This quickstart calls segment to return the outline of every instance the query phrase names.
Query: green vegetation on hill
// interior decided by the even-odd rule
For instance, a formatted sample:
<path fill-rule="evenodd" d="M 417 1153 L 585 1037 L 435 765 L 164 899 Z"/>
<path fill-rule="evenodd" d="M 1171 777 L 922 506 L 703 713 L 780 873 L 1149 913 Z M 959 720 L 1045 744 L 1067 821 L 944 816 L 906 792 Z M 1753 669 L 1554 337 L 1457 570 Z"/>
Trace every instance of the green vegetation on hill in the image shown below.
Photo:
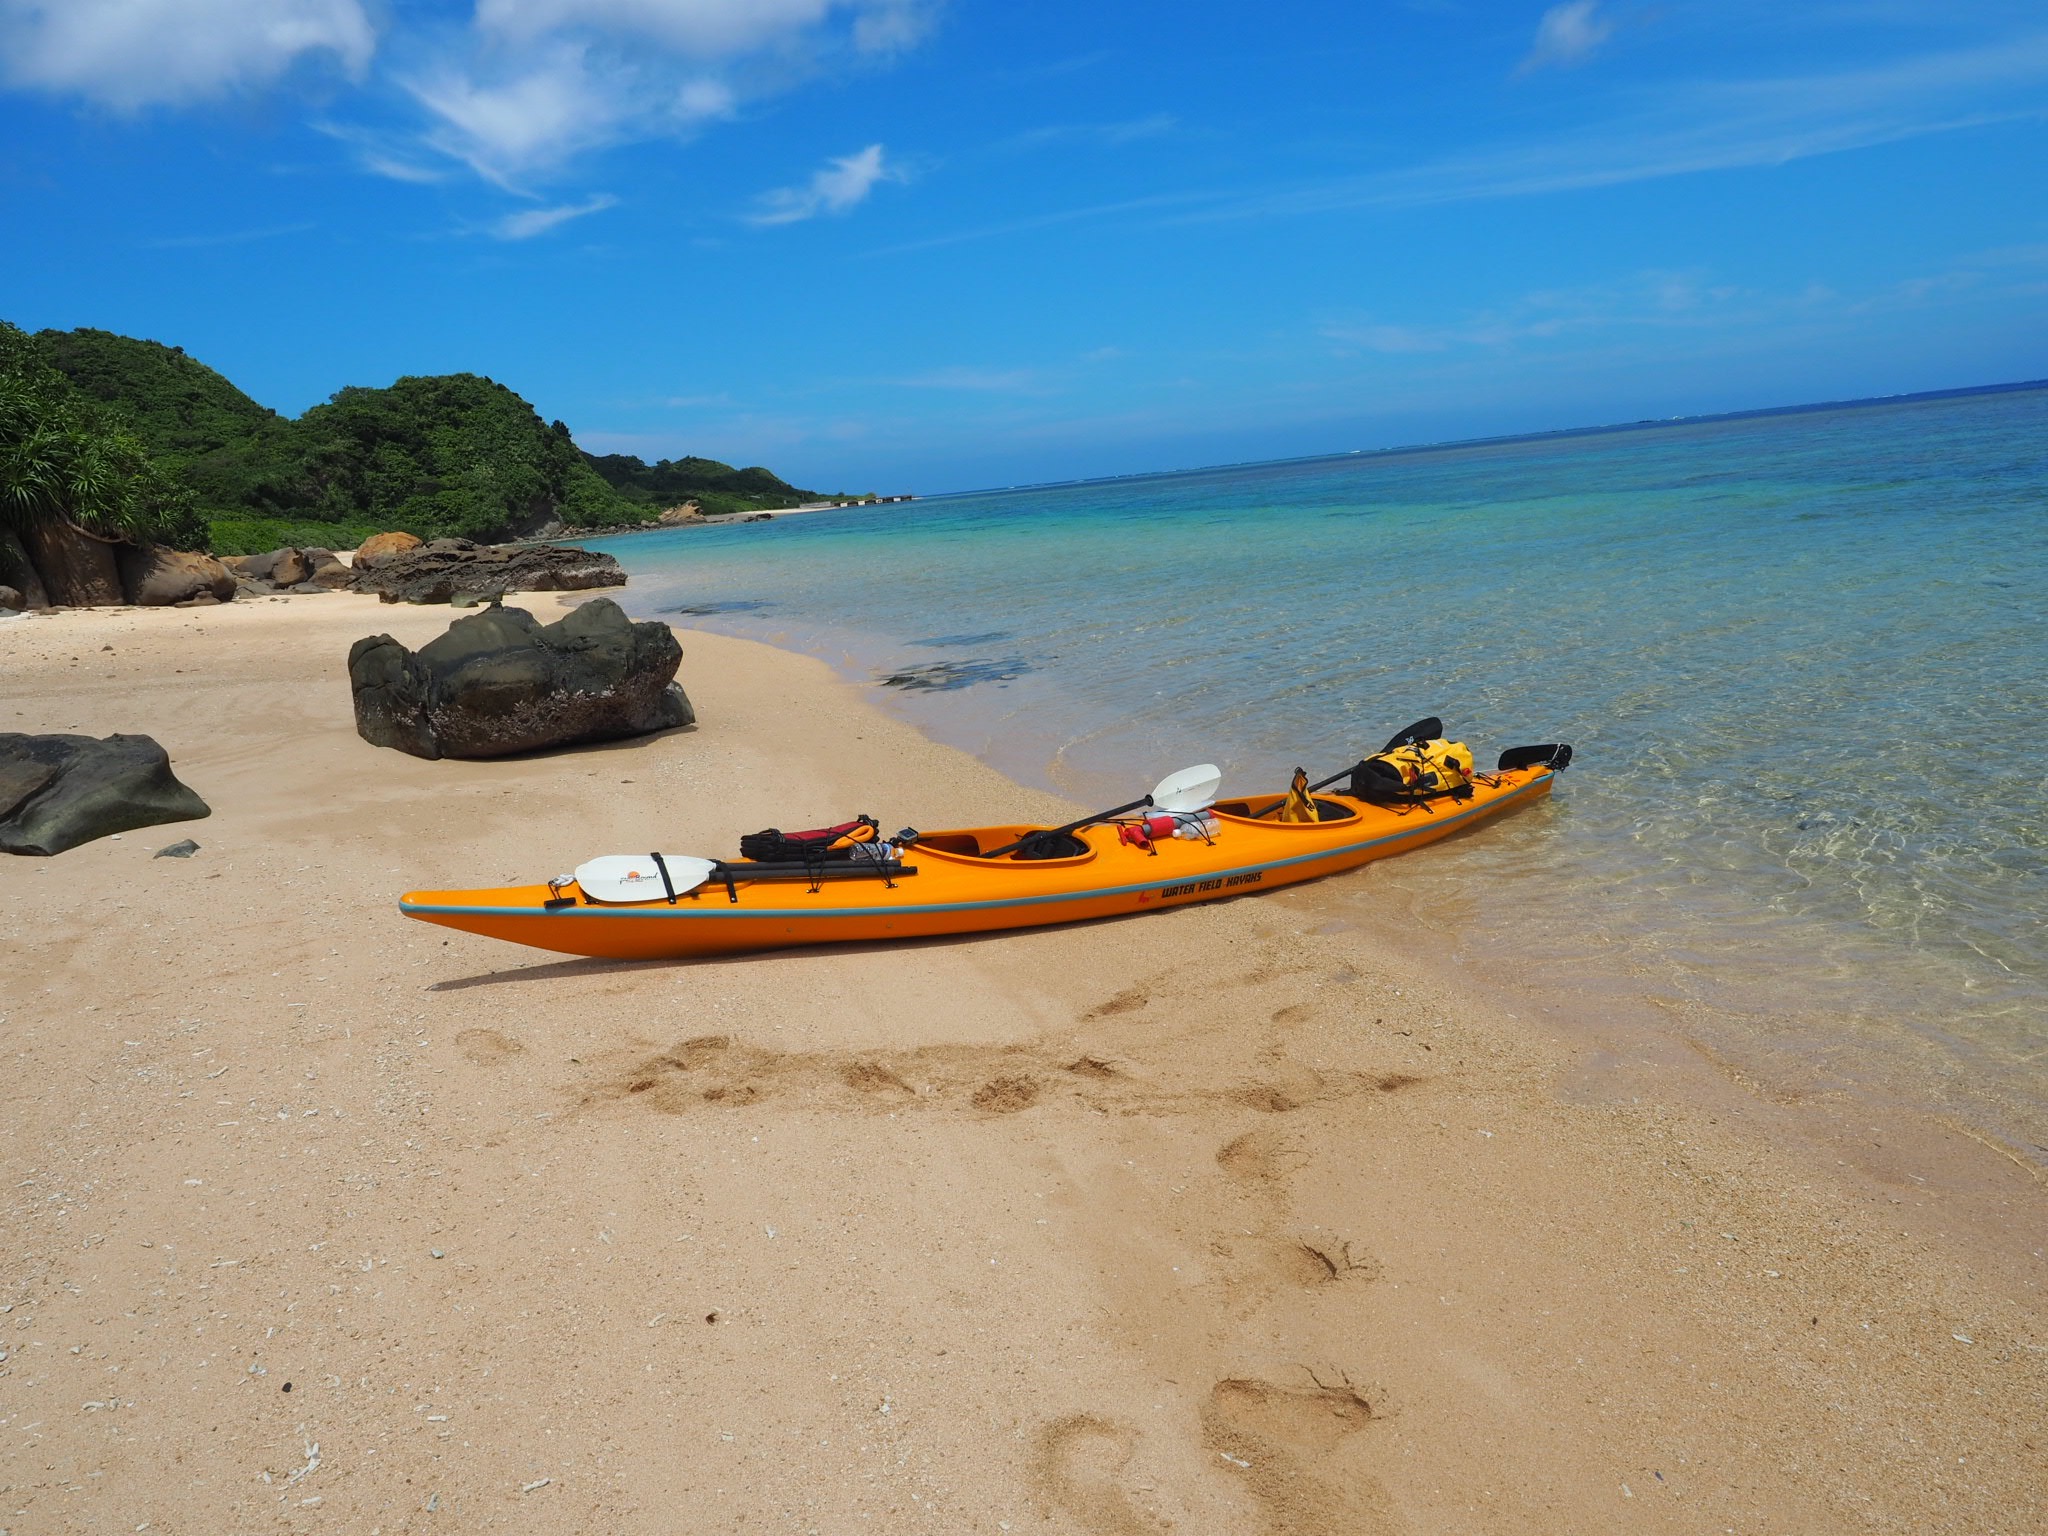
<path fill-rule="evenodd" d="M 661 510 L 691 499 L 711 513 L 792 506 L 808 496 L 762 468 L 739 470 L 712 460 L 689 458 L 649 466 L 630 456 L 593 457 L 578 450 L 563 422 L 545 423 L 526 401 L 500 383 L 472 374 L 402 378 L 387 388 L 348 387 L 293 421 L 259 405 L 222 376 L 176 348 L 94 329 L 13 334 L 105 429 L 143 450 L 198 516 L 181 542 L 236 554 L 293 544 L 348 548 L 373 532 L 403 530 L 425 538 L 453 535 L 486 540 L 532 536 L 557 526 L 624 529 L 651 523 Z"/>
<path fill-rule="evenodd" d="M 737 469 L 718 461 L 694 456 L 648 464 L 633 455 L 592 456 L 586 453 L 583 460 L 614 490 L 637 505 L 662 511 L 694 500 L 705 515 L 789 508 L 812 498 L 814 494 L 792 486 L 763 467 Z"/>
<path fill-rule="evenodd" d="M 37 339 L 0 320 L 0 531 L 25 535 L 39 525 L 67 524 L 103 539 L 133 538 L 190 547 L 204 542 L 206 532 L 192 495 L 169 469 L 155 459 L 144 437 L 55 368 Z"/>

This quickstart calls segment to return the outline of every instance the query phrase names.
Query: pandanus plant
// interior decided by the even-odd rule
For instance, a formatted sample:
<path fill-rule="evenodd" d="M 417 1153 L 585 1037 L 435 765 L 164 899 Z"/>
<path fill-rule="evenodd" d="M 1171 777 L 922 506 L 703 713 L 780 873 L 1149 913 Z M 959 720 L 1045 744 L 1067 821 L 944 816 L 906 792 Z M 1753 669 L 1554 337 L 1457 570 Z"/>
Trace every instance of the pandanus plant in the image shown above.
<path fill-rule="evenodd" d="M 115 546 L 159 541 L 190 546 L 205 536 L 189 493 L 160 471 L 135 435 L 73 389 L 66 378 L 42 360 L 31 337 L 0 322 L 0 583 L 23 589 L 32 607 L 47 598 L 61 603 L 90 604 L 122 601 L 122 588 L 114 555 Z"/>

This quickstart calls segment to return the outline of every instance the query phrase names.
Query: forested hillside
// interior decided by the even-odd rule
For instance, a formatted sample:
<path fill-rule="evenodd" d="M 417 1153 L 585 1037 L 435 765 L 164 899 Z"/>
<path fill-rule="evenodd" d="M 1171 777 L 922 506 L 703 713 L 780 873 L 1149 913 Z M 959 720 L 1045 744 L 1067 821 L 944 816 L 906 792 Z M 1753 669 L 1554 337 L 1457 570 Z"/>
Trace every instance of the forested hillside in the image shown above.
<path fill-rule="evenodd" d="M 618 493 L 642 507 L 662 509 L 693 501 L 708 515 L 796 506 L 816 494 L 794 488 L 764 468 L 736 469 L 719 461 L 698 457 L 659 461 L 652 465 L 630 455 L 584 456 L 586 463 Z"/>
<path fill-rule="evenodd" d="M 218 373 L 176 348 L 95 329 L 15 334 L 109 429 L 124 433 L 189 501 L 219 554 L 310 544 L 345 549 L 373 532 L 401 529 L 423 537 L 458 535 L 486 540 L 530 536 L 562 526 L 626 528 L 650 522 L 665 508 L 693 499 L 711 513 L 792 506 L 808 496 L 762 468 L 738 470 L 713 460 L 688 458 L 648 466 L 629 456 L 594 457 L 579 451 L 564 423 L 546 423 L 523 398 L 494 380 L 471 374 L 402 378 L 387 388 L 350 387 L 293 421 L 258 404 Z"/>

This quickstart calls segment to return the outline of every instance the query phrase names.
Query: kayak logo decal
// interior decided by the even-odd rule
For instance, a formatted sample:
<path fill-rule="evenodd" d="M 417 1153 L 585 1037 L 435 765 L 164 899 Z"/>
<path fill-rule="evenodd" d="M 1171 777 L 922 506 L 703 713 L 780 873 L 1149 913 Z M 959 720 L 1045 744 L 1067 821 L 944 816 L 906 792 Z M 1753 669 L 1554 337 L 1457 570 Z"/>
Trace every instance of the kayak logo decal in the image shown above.
<path fill-rule="evenodd" d="M 1258 870 L 1162 888 L 1158 895 L 1164 899 L 1250 885 L 1262 882 L 1265 871 Z"/>

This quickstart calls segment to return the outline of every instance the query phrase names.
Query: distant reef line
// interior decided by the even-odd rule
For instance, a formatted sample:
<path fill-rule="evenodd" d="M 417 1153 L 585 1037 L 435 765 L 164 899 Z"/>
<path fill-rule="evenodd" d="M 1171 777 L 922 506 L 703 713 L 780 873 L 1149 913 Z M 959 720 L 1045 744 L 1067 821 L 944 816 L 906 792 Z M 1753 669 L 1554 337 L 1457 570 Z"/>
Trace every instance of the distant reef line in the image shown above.
<path fill-rule="evenodd" d="M 2048 378 L 1943 389 L 1620 422 L 1349 450 L 1337 450 L 1267 459 L 1222 462 L 1193 466 L 920 494 L 919 500 L 954 499 L 1281 466 L 1386 458 L 1605 435 L 1681 428 L 1691 426 L 2048 390 Z"/>

